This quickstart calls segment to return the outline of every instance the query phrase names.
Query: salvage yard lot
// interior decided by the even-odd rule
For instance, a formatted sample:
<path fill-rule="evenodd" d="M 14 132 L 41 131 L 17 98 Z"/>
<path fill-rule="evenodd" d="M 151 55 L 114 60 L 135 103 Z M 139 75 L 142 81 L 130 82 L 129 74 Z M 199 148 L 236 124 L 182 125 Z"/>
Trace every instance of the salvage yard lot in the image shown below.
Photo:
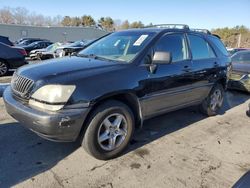
<path fill-rule="evenodd" d="M 200 114 L 196 107 L 186 109 L 177 111 L 146 121 L 142 130 L 136 132 L 134 138 L 125 154 L 116 159 L 108 161 L 99 161 L 90 156 L 80 147 L 75 143 L 56 143 L 44 140 L 22 126 L 6 114 L 2 98 L 0 98 L 0 187 L 7 187 L 11 186 L 24 187 L 230 187 L 245 173 L 250 169 L 250 120 L 245 114 L 249 101 L 249 95 L 240 92 L 232 91 L 227 93 L 224 107 L 220 115 L 208 118 Z"/>

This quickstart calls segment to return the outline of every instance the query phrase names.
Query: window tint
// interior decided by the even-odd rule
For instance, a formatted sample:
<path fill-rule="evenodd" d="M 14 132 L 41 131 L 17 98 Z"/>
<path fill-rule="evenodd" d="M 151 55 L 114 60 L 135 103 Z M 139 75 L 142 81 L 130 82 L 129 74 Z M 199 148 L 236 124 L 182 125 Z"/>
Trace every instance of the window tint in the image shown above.
<path fill-rule="evenodd" d="M 190 46 L 192 54 L 194 60 L 199 59 L 204 59 L 211 58 L 215 57 L 215 55 L 212 49 L 208 43 L 202 38 L 198 36 L 192 35 L 188 35 L 189 40 L 190 44 Z"/>
<path fill-rule="evenodd" d="M 213 45 L 217 45 L 216 46 L 221 52 L 222 53 L 226 56 L 228 56 L 228 52 L 225 47 L 221 40 L 217 37 L 213 36 L 210 36 L 209 39 L 215 44 Z"/>
<path fill-rule="evenodd" d="M 88 55 L 93 54 L 98 57 L 104 58 L 113 61 L 121 61 L 129 63 L 144 49 L 151 40 L 155 34 L 156 33 L 150 32 L 137 32 L 123 31 L 125 32 L 121 32 L 113 33 L 96 41 L 87 47 L 79 53 L 79 56 L 84 56 Z"/>
<path fill-rule="evenodd" d="M 172 56 L 172 61 L 174 62 L 184 60 L 188 58 L 186 45 L 184 36 L 181 34 L 172 34 L 170 35 L 166 35 L 161 38 L 158 42 L 155 47 L 155 51 L 171 52 Z"/>

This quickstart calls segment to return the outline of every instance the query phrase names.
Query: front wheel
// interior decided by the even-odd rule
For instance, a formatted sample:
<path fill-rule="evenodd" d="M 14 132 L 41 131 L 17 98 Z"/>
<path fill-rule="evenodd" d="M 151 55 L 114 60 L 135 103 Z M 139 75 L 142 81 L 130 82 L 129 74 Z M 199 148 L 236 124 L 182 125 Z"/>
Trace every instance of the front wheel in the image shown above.
<path fill-rule="evenodd" d="M 88 122 L 87 129 L 83 137 L 82 145 L 87 152 L 94 157 L 98 159 L 105 160 L 111 159 L 116 157 L 120 155 L 124 150 L 129 143 L 134 131 L 134 116 L 129 107 L 121 102 L 111 100 L 113 101 L 108 101 L 97 107 L 92 114 Z"/>
<path fill-rule="evenodd" d="M 201 105 L 201 111 L 205 114 L 209 116 L 213 116 L 218 114 L 218 112 L 222 106 L 223 105 L 224 97 L 224 88 L 219 84 L 218 84 L 214 86 L 209 95 L 203 102 Z"/>

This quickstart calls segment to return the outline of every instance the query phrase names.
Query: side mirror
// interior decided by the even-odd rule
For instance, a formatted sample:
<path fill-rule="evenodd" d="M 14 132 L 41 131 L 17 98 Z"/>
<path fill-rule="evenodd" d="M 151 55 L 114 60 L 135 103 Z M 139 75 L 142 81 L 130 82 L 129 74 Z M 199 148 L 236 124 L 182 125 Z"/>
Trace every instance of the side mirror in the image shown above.
<path fill-rule="evenodd" d="M 172 56 L 170 52 L 156 51 L 154 54 L 152 62 L 155 64 L 170 64 L 172 61 Z"/>

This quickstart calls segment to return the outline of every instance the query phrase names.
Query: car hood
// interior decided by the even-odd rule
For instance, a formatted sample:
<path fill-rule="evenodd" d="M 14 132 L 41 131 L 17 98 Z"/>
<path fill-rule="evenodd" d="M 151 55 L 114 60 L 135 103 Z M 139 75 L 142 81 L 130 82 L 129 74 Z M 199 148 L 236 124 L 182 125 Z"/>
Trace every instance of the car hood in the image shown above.
<path fill-rule="evenodd" d="M 75 80 L 89 76 L 92 76 L 101 72 L 107 71 L 115 67 L 119 67 L 120 63 L 99 60 L 73 56 L 69 57 L 63 58 L 44 61 L 40 63 L 28 65 L 20 68 L 17 70 L 17 74 L 19 74 L 30 79 L 34 80 L 35 82 L 39 80 L 44 81 L 53 80 L 53 82 L 70 82 L 71 80 Z"/>
<path fill-rule="evenodd" d="M 246 63 L 232 63 L 232 70 L 236 72 L 250 73 L 250 64 Z"/>

